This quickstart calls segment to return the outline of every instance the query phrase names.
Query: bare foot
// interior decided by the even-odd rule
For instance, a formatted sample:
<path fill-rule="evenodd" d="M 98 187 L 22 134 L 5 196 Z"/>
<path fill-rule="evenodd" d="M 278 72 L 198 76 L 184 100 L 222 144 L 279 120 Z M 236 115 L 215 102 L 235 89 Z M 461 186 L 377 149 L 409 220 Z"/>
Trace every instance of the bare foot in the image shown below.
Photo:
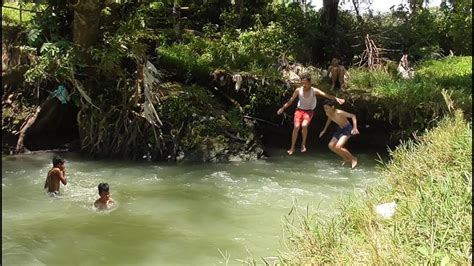
<path fill-rule="evenodd" d="M 291 149 L 287 151 L 288 155 L 292 155 L 294 151 L 294 149 Z"/>
<path fill-rule="evenodd" d="M 302 153 L 306 152 L 306 147 L 304 146 L 301 147 L 301 151 Z"/>
<path fill-rule="evenodd" d="M 351 161 L 351 167 L 353 170 L 356 166 L 358 162 L 357 159 L 357 158 L 353 157 L 355 158 Z"/>

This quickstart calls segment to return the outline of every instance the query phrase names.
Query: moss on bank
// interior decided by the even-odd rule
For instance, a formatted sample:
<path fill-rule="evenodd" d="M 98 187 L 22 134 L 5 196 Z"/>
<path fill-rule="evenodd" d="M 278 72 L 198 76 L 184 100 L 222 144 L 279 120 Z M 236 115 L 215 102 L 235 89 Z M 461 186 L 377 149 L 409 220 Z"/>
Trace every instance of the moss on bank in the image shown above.
<path fill-rule="evenodd" d="M 320 218 L 316 215 L 312 216 L 292 215 L 286 225 L 288 250 L 279 257 L 283 263 L 296 264 L 324 263 L 339 264 L 356 263 L 382 265 L 388 264 L 409 265 L 425 263 L 432 264 L 454 263 L 471 265 L 472 261 L 471 239 L 472 185 L 472 136 L 471 125 L 463 119 L 461 112 L 457 111 L 454 115 L 447 117 L 440 122 L 439 126 L 427 132 L 417 140 L 404 143 L 391 152 L 391 161 L 383 165 L 381 173 L 383 178 L 377 186 L 367 189 L 364 196 L 356 194 L 342 200 L 339 205 L 339 213 L 329 218 Z M 385 220 L 374 212 L 374 206 L 394 200 L 398 202 L 394 218 Z"/>

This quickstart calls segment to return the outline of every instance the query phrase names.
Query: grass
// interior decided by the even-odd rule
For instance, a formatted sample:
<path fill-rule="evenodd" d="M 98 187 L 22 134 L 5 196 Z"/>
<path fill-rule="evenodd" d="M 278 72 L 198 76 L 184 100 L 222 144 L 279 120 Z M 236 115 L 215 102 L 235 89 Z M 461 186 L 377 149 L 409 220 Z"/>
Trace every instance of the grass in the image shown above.
<path fill-rule="evenodd" d="M 419 264 L 454 264 L 471 265 L 472 261 L 471 239 L 472 185 L 472 135 L 471 126 L 464 120 L 459 110 L 441 121 L 437 127 L 427 132 L 416 141 L 407 141 L 391 152 L 391 161 L 382 165 L 381 174 L 383 178 L 379 185 L 366 189 L 365 195 L 355 194 L 340 201 L 338 213 L 329 218 L 318 218 L 318 214 L 312 215 L 291 214 L 285 224 L 287 250 L 280 255 L 281 262 L 287 264 L 314 264 L 325 263 L 338 264 L 408 265 Z M 395 200 L 397 204 L 396 216 L 386 220 L 374 213 L 374 206 Z"/>
<path fill-rule="evenodd" d="M 466 117 L 472 117 L 472 84 L 472 57 L 451 57 L 440 60 L 434 60 L 423 62 L 417 66 L 415 78 L 408 80 L 404 80 L 395 75 L 381 70 L 377 71 L 370 71 L 358 68 L 349 70 L 351 77 L 348 84 L 347 98 L 356 95 L 354 91 L 362 91 L 369 95 L 382 107 L 383 113 L 378 114 L 376 110 L 370 110 L 376 118 L 385 120 L 397 124 L 404 129 L 412 128 L 416 130 L 427 128 L 429 122 L 445 115 L 448 111 L 443 94 L 443 90 L 450 94 L 455 107 L 461 109 Z"/>
<path fill-rule="evenodd" d="M 467 56 L 465 57 L 449 57 L 442 60 L 432 60 L 424 62 L 418 66 L 417 76 L 423 79 L 432 79 L 441 86 L 448 88 L 459 89 L 471 94 L 472 88 L 472 57 Z"/>
<path fill-rule="evenodd" d="M 20 8 L 19 3 L 15 2 L 6 2 L 2 7 L 2 21 L 4 22 L 8 22 L 18 24 L 28 23 L 30 21 L 34 18 L 35 14 L 34 12 L 30 12 L 23 10 L 21 20 L 20 19 L 20 11 L 15 9 L 7 8 L 5 7 L 11 7 Z M 23 3 L 22 5 L 22 9 L 32 10 L 34 6 L 34 3 Z M 39 10 L 44 9 L 44 5 L 43 5 L 38 8 L 38 12 Z"/>

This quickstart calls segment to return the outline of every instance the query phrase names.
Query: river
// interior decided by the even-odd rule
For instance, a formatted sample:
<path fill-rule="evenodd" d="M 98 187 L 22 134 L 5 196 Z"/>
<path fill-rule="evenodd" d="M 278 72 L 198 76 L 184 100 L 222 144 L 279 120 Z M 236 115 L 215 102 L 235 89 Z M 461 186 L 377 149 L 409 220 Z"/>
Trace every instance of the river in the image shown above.
<path fill-rule="evenodd" d="M 336 155 L 327 151 L 314 151 L 289 157 L 284 150 L 273 150 L 268 158 L 257 161 L 208 164 L 178 163 L 147 163 L 84 159 L 76 154 L 68 153 L 62 154 L 66 161 L 66 169 L 69 183 L 58 198 L 47 197 L 42 189 L 46 175 L 51 166 L 52 153 L 2 157 L 2 265 L 96 265 L 100 264 L 121 265 L 207 265 L 242 264 L 239 260 L 244 260 L 250 256 L 259 262 L 261 257 L 267 258 L 277 256 L 279 250 L 284 250 L 282 230 L 282 221 L 294 205 L 303 212 L 308 206 L 312 212 L 333 213 L 338 199 L 355 191 L 360 191 L 368 184 L 378 180 L 377 154 L 357 154 L 360 163 L 356 169 L 351 170 L 349 166 L 341 167 Z M 119 205 L 113 211 L 97 212 L 91 208 L 91 203 L 98 198 L 97 185 L 101 182 L 108 182 L 112 196 Z"/>

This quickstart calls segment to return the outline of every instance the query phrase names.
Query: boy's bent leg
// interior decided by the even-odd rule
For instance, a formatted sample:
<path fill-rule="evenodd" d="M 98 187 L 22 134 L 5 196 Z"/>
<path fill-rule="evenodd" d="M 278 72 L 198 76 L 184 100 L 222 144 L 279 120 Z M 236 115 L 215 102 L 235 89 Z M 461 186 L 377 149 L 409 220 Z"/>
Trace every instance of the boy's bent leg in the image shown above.
<path fill-rule="evenodd" d="M 341 152 L 341 150 L 337 148 L 336 147 L 338 140 L 337 138 L 333 137 L 329 143 L 328 146 L 330 150 L 338 155 L 343 158 L 344 162 L 345 161 L 351 160 L 348 158 L 347 159 L 347 155 Z"/>
<path fill-rule="evenodd" d="M 344 156 L 345 157 L 351 161 L 351 168 L 354 168 L 357 164 L 357 158 L 352 155 L 344 146 L 347 142 L 351 136 L 352 135 L 342 135 L 337 142 L 336 146 L 335 148 L 339 150 Z"/>
<path fill-rule="evenodd" d="M 339 74 L 338 78 L 341 90 L 342 89 L 346 88 L 345 87 L 345 68 L 342 66 L 340 66 L 339 69 Z"/>
<path fill-rule="evenodd" d="M 339 68 L 337 67 L 333 67 L 331 70 L 331 89 L 334 89 L 336 81 L 337 80 L 338 80 L 340 72 L 339 74 Z"/>

